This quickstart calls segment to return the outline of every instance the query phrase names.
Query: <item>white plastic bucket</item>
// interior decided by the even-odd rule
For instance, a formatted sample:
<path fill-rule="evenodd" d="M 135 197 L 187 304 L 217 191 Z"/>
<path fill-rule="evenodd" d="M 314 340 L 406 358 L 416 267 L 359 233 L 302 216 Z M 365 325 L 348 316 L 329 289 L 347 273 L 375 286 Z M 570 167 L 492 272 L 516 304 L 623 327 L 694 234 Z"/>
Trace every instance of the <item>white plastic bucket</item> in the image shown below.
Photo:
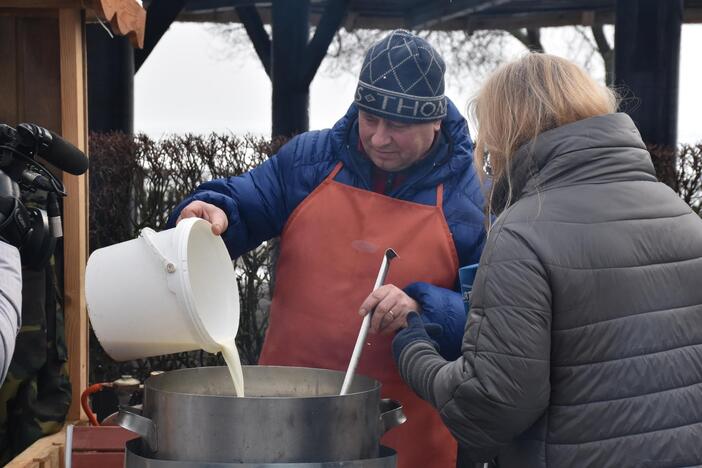
<path fill-rule="evenodd" d="M 120 361 L 199 349 L 214 353 L 220 350 L 218 343 L 232 342 L 239 326 L 239 299 L 234 267 L 222 239 L 212 234 L 210 224 L 200 218 L 187 218 L 178 223 L 175 228 L 159 232 L 145 228 L 138 238 L 94 251 L 88 260 L 85 284 L 88 313 L 95 333 L 103 348 L 113 359 Z"/>

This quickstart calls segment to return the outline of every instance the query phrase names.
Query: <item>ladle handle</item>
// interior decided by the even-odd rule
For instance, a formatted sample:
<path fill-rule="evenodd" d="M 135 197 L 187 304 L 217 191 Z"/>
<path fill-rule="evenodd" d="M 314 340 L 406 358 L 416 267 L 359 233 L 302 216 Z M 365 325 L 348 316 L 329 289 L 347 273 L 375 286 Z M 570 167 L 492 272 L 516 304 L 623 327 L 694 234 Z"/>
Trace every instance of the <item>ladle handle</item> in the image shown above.
<path fill-rule="evenodd" d="M 354 347 L 349 365 L 346 372 L 340 393 L 340 395 L 346 395 L 352 382 L 362 349 L 367 337 L 368 331 L 370 325 L 371 313 L 368 313 L 363 319 L 357 340 Z"/>
<path fill-rule="evenodd" d="M 353 379 L 368 332 L 370 326 L 371 316 L 371 311 L 364 316 L 360 329 L 344 379 L 340 393 L 340 395 L 344 395 L 348 393 L 349 387 L 351 386 Z M 388 272 L 390 260 L 397 257 L 397 253 L 391 248 L 386 250 L 382 261 L 378 276 L 377 276 L 373 291 L 377 290 L 384 282 Z"/>

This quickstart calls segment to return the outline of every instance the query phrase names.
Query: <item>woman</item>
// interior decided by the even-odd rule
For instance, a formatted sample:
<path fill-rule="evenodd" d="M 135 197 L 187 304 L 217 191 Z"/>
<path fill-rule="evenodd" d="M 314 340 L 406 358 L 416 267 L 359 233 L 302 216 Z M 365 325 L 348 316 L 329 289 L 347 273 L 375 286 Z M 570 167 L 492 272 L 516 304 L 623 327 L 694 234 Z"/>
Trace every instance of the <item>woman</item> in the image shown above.
<path fill-rule="evenodd" d="M 393 348 L 402 375 L 412 388 L 437 408 L 447 426 L 475 462 L 496 456 L 500 467 L 666 467 L 702 465 L 702 219 L 655 177 L 653 165 L 635 125 L 627 115 L 616 112 L 615 94 L 588 77 L 578 66 L 558 57 L 533 53 L 499 69 L 485 84 L 473 104 L 477 122 L 476 167 L 490 168 L 493 179 L 489 207 L 495 216 L 474 284 L 461 358 L 451 363 L 440 358 L 416 316 L 409 318 L 410 326 L 396 336 Z"/>

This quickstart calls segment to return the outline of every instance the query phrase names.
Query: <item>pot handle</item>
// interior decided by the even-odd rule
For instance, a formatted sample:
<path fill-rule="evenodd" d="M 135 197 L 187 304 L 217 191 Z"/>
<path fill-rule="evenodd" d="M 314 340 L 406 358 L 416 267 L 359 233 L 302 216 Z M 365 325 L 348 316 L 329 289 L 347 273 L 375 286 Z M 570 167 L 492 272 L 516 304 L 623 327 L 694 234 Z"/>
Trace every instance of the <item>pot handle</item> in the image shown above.
<path fill-rule="evenodd" d="M 392 428 L 404 423 L 407 419 L 403 411 L 403 407 L 399 401 L 386 398 L 380 400 L 379 409 L 380 407 L 379 430 L 379 434 L 382 435 Z"/>
<path fill-rule="evenodd" d="M 150 452 L 154 453 L 158 451 L 157 436 L 156 426 L 151 419 L 147 418 L 136 412 L 138 408 L 120 408 L 118 413 L 112 417 L 112 421 L 118 425 L 141 436 L 145 442 Z"/>

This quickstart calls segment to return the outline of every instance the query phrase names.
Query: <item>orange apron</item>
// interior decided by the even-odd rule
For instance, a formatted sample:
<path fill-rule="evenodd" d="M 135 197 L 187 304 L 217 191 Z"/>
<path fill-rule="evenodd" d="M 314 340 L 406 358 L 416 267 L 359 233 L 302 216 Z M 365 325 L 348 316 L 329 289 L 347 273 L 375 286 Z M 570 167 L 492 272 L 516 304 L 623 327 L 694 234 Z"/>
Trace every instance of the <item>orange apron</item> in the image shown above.
<path fill-rule="evenodd" d="M 442 211 L 443 185 L 438 185 L 436 207 L 400 200 L 333 181 L 342 166 L 340 162 L 328 177 L 292 213 L 282 233 L 269 326 L 259 363 L 263 365 L 282 365 L 310 367 L 346 371 L 362 320 L 358 313 L 361 303 L 371 293 L 386 248 L 392 247 L 400 256 L 391 263 L 386 283 L 403 288 L 416 280 L 451 289 L 456 281 L 458 262 L 452 237 Z M 391 349 L 392 336 L 369 335 L 356 372 L 382 382 L 382 397 L 401 401 L 408 422 L 390 430 L 380 442 L 398 451 L 398 468 L 454 468 L 456 464 L 456 443 L 431 405 L 417 397 L 401 379 L 393 359 Z"/>

